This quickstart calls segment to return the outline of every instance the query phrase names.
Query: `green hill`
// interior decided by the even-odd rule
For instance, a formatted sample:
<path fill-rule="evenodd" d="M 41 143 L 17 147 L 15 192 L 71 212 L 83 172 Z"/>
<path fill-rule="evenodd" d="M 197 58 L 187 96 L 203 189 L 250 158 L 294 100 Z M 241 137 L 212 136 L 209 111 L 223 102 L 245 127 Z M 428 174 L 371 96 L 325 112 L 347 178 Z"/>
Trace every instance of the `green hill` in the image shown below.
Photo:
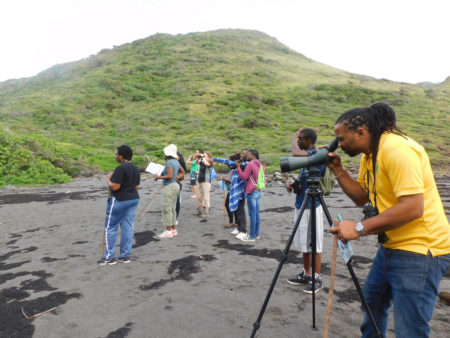
<path fill-rule="evenodd" d="M 375 79 L 342 71 L 314 61 L 290 49 L 271 37 L 261 32 L 244 30 L 220 30 L 211 32 L 180 35 L 158 34 L 101 52 L 79 61 L 55 66 L 31 78 L 0 82 L 0 117 L 2 125 L 7 128 L 0 131 L 28 141 L 34 156 L 43 157 L 37 141 L 45 139 L 55 150 L 45 159 L 72 175 L 91 170 L 111 170 L 115 165 L 113 158 L 115 147 L 121 144 L 128 144 L 136 151 L 138 164 L 144 165 L 149 158 L 162 160 L 162 147 L 173 142 L 187 155 L 199 147 L 224 157 L 245 147 L 256 147 L 271 171 L 279 167 L 278 158 L 289 154 L 291 134 L 300 126 L 316 128 L 319 132 L 319 143 L 328 143 L 334 136 L 332 127 L 337 117 L 347 109 L 381 101 L 389 103 L 397 111 L 400 128 L 425 146 L 436 169 L 448 171 L 450 147 L 448 140 L 450 97 L 447 84 L 427 89 L 421 86 Z"/>

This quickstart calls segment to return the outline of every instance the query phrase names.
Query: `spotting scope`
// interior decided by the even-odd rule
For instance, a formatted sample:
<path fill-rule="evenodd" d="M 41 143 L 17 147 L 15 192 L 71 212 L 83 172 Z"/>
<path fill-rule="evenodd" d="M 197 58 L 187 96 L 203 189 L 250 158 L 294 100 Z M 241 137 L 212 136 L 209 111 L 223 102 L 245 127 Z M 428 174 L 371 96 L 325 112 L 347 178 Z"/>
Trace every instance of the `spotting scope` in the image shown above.
<path fill-rule="evenodd" d="M 286 157 L 280 158 L 280 167 L 282 172 L 286 172 L 293 171 L 300 168 L 318 165 L 329 163 L 330 159 L 327 154 L 336 150 L 339 142 L 336 137 L 326 148 L 317 149 L 313 150 L 316 152 L 310 156 L 306 156 Z"/>

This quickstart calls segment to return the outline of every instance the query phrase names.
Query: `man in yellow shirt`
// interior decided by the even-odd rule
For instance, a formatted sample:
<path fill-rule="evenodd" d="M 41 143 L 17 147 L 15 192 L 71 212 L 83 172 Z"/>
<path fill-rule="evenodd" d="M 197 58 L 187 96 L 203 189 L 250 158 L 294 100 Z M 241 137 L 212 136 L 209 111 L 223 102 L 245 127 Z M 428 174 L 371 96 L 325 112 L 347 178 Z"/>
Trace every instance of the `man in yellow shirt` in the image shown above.
<path fill-rule="evenodd" d="M 390 305 L 394 305 L 394 323 L 396 337 L 428 337 L 430 330 L 429 323 L 431 319 L 441 280 L 450 265 L 450 226 L 446 217 L 426 152 L 420 145 L 400 132 L 396 124 L 395 112 L 388 104 L 378 103 L 368 107 L 352 109 L 341 115 L 336 122 L 334 129 L 342 150 L 350 156 L 362 155 L 359 174 L 355 181 L 342 166 L 340 156 L 335 153 L 328 154 L 332 160 L 329 165 L 343 190 L 357 205 L 361 206 L 369 202 L 370 217 L 359 222 L 344 220 L 331 229 L 343 241 L 352 240 L 364 235 L 377 234 L 381 244 L 364 285 L 363 293 L 380 331 L 385 337 Z M 366 313 L 361 329 L 362 337 L 373 337 L 374 331 Z"/>

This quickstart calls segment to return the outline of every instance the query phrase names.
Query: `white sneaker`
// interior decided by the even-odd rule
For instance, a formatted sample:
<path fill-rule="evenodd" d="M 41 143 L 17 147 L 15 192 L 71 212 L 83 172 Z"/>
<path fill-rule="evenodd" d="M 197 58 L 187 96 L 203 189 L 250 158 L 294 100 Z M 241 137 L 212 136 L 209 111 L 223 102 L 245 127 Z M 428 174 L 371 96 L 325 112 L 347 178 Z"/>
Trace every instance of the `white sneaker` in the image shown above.
<path fill-rule="evenodd" d="M 235 235 L 239 234 L 239 230 L 237 228 L 235 229 L 229 233 L 231 233 L 231 234 Z"/>
<path fill-rule="evenodd" d="M 235 236 L 237 237 L 235 238 L 240 239 L 247 235 L 246 233 L 241 232 Z"/>
<path fill-rule="evenodd" d="M 175 225 L 178 226 L 178 222 L 177 219 Z"/>
<path fill-rule="evenodd" d="M 157 236 L 160 238 L 172 238 L 173 236 L 172 231 L 165 230 L 164 232 Z"/>
<path fill-rule="evenodd" d="M 240 239 L 241 241 L 246 242 L 255 242 L 255 238 L 250 238 L 247 234 L 241 238 Z"/>
<path fill-rule="evenodd" d="M 178 235 L 177 229 L 173 229 L 172 232 L 172 236 L 174 236 Z"/>

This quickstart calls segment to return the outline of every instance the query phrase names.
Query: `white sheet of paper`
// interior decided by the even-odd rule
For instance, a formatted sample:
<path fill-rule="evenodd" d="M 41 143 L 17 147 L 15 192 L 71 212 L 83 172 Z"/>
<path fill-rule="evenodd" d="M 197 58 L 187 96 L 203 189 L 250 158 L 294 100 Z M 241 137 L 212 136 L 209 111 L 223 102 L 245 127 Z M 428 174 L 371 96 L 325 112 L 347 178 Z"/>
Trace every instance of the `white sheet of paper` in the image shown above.
<path fill-rule="evenodd" d="M 152 162 L 151 161 L 145 170 L 145 171 L 150 173 L 154 175 L 161 175 L 162 171 L 164 170 L 165 166 Z"/>

